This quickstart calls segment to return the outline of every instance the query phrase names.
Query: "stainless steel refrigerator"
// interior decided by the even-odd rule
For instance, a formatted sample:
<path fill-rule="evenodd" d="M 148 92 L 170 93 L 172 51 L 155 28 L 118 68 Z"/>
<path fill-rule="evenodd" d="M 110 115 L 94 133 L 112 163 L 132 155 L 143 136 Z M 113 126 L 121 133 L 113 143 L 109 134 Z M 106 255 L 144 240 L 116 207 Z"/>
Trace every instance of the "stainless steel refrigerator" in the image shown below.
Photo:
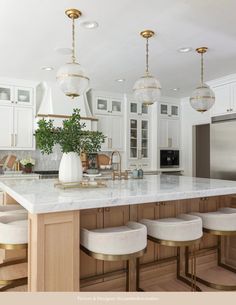
<path fill-rule="evenodd" d="M 212 118 L 212 123 L 210 126 L 210 174 L 211 178 L 223 179 L 230 180 L 236 180 L 236 115 L 226 115 L 228 116 L 223 116 Z"/>

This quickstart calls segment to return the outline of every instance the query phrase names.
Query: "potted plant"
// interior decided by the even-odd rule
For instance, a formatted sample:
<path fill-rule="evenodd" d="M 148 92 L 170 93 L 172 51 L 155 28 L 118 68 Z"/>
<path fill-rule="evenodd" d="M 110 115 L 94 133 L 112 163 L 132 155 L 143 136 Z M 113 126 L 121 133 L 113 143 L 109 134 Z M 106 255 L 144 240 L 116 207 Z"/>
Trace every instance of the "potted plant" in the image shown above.
<path fill-rule="evenodd" d="M 23 167 L 23 171 L 26 173 L 32 173 L 32 169 L 35 164 L 35 160 L 30 157 L 28 157 L 28 158 L 20 160 L 20 163 Z"/>
<path fill-rule="evenodd" d="M 35 132 L 36 143 L 41 152 L 48 154 L 52 153 L 53 148 L 56 144 L 60 145 L 63 155 L 60 163 L 59 172 L 59 180 L 64 183 L 81 181 L 83 172 L 80 156 L 81 153 L 96 153 L 101 150 L 101 146 L 105 139 L 105 136 L 101 132 L 84 130 L 85 124 L 81 122 L 80 109 L 74 109 L 72 115 L 69 119 L 63 121 L 63 127 L 53 127 L 53 120 L 48 120 L 42 119 L 38 121 L 38 128 Z"/>

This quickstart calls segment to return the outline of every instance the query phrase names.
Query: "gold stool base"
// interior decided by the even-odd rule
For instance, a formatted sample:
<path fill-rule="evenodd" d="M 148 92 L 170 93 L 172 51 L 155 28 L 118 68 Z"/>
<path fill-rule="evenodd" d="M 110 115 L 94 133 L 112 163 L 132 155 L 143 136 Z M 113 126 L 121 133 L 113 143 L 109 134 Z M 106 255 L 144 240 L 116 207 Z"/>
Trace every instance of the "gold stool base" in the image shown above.
<path fill-rule="evenodd" d="M 208 229 L 204 229 L 204 232 L 207 233 L 218 236 L 217 254 L 218 256 L 218 266 L 234 273 L 236 273 L 236 268 L 233 267 L 226 264 L 222 263 L 221 242 L 222 235 L 223 236 L 231 236 L 236 235 L 236 231 L 217 231 Z M 200 277 L 196 276 L 196 280 L 200 283 L 217 290 L 228 291 L 235 291 L 236 289 L 236 285 L 227 285 L 214 283 L 206 280 Z M 185 275 L 191 279 L 192 275 L 189 271 L 188 265 L 189 261 L 189 254 L 188 247 L 186 247 L 185 262 Z"/>
<path fill-rule="evenodd" d="M 106 261 L 127 261 L 126 278 L 126 291 L 143 291 L 139 286 L 139 258 L 145 254 L 146 250 L 146 248 L 134 253 L 122 255 L 116 255 L 108 254 L 96 253 L 91 251 L 84 247 L 84 246 L 80 245 L 80 249 L 89 256 L 90 256 L 96 259 Z M 136 289 L 133 289 L 134 285 L 133 284 L 135 281 Z"/>
<path fill-rule="evenodd" d="M 11 288 L 13 288 L 27 284 L 28 278 L 26 277 L 22 277 L 24 278 L 20 278 L 8 280 L 1 280 L 0 278 L 0 286 L 4 286 L 0 288 L 0 292 L 6 291 Z M 20 260 L 16 260 L 7 262 L 0 264 L 0 268 L 14 265 L 24 263 L 28 262 L 27 261 L 27 259 L 18 259 Z"/>
<path fill-rule="evenodd" d="M 194 276 L 191 276 L 191 280 L 181 275 L 181 265 L 180 248 L 183 247 L 195 246 L 195 245 L 200 243 L 201 238 L 195 240 L 187 241 L 178 241 L 162 240 L 148 235 L 148 240 L 164 246 L 177 247 L 177 265 L 176 278 L 191 287 L 192 291 L 197 291 L 201 292 L 202 291 L 200 287 L 196 285 L 196 261 L 195 259 L 194 270 Z M 139 284 L 138 282 L 138 286 L 139 288 Z"/>

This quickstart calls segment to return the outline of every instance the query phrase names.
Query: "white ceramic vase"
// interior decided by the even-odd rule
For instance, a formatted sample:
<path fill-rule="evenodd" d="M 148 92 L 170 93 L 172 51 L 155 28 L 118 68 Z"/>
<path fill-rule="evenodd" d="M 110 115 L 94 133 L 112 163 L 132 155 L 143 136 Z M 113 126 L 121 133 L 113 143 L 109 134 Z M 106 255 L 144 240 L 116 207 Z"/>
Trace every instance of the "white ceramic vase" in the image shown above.
<path fill-rule="evenodd" d="M 82 180 L 83 172 L 82 163 L 79 155 L 75 152 L 71 152 L 67 153 L 63 153 L 59 168 L 59 181 L 63 183 L 65 183 L 78 182 Z"/>

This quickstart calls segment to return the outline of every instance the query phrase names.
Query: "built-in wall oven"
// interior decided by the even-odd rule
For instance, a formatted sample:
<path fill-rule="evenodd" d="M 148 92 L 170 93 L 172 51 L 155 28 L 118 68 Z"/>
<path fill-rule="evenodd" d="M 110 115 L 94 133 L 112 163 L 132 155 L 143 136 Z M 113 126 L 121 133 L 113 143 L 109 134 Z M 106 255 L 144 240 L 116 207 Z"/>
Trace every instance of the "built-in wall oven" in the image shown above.
<path fill-rule="evenodd" d="M 180 164 L 179 163 L 179 150 L 160 150 L 160 168 L 178 168 Z"/>

